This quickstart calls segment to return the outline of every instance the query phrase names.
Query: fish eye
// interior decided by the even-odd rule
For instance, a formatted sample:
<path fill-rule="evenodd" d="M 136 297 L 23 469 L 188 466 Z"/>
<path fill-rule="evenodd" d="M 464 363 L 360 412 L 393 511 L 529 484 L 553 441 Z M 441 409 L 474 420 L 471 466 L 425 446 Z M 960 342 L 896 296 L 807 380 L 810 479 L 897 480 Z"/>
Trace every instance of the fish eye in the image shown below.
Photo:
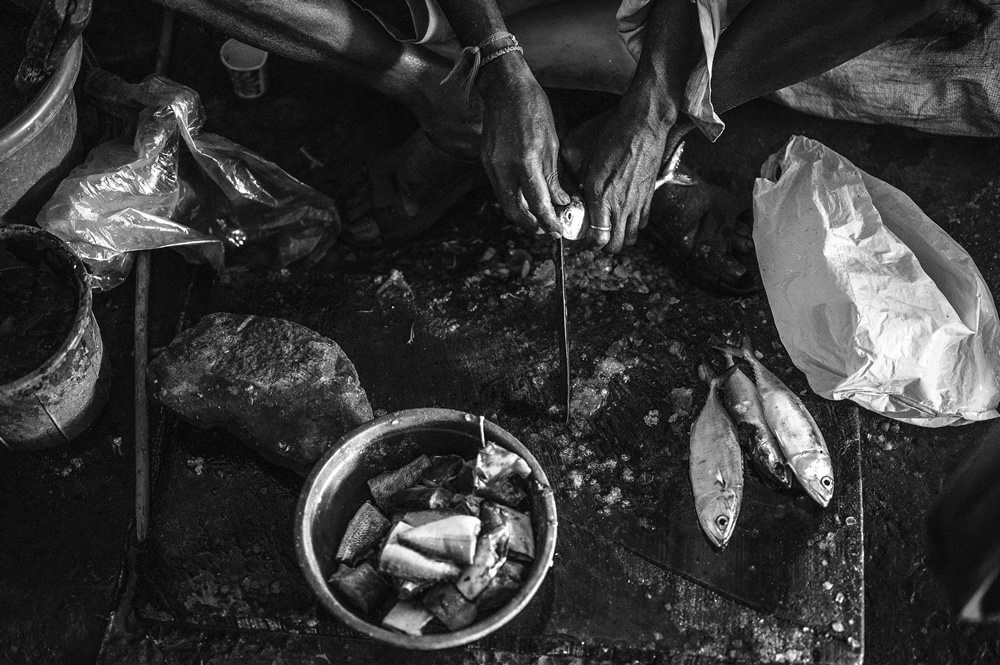
<path fill-rule="evenodd" d="M 820 481 L 823 487 L 830 490 L 833 486 L 833 479 L 828 476 L 824 476 Z"/>
<path fill-rule="evenodd" d="M 726 515 L 721 515 L 716 518 L 715 522 L 719 529 L 724 531 L 727 527 L 729 523 L 729 519 Z"/>

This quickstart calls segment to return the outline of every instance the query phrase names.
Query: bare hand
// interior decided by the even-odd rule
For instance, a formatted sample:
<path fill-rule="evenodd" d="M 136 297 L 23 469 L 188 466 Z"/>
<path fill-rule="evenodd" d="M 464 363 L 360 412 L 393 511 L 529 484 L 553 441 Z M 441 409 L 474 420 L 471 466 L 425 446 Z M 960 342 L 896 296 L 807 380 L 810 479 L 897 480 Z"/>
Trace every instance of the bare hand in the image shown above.
<path fill-rule="evenodd" d="M 589 160 L 584 182 L 584 192 L 590 223 L 590 237 L 596 246 L 612 253 L 618 253 L 626 246 L 632 246 L 636 241 L 639 229 L 646 227 L 655 184 L 663 157 L 667 133 L 672 123 L 650 121 L 645 114 L 622 105 L 605 126 Z"/>
<path fill-rule="evenodd" d="M 567 205 L 571 199 L 559 184 L 557 167 L 559 143 L 547 96 L 518 53 L 501 57 L 485 66 L 479 77 L 484 104 L 482 160 L 498 200 L 507 217 L 527 230 L 535 231 L 540 223 L 546 230 L 558 228 L 552 204 Z"/>

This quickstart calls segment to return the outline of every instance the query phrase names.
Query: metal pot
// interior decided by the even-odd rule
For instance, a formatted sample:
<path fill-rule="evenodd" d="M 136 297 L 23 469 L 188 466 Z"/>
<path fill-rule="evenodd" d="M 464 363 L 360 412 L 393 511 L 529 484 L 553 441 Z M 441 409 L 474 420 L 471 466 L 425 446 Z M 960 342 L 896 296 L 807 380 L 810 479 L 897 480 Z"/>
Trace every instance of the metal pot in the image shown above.
<path fill-rule="evenodd" d="M 334 571 L 334 555 L 350 520 L 369 495 L 367 481 L 382 472 L 401 467 L 422 453 L 430 455 L 457 454 L 469 459 L 475 455 L 480 445 L 480 418 L 474 415 L 453 410 L 424 408 L 391 413 L 371 421 L 342 437 L 315 466 L 301 492 L 295 519 L 296 548 L 299 562 L 307 581 L 325 608 L 350 627 L 382 642 L 403 648 L 429 650 L 457 647 L 485 637 L 507 623 L 526 607 L 541 585 L 553 559 L 556 541 L 557 519 L 554 497 L 544 472 L 530 452 L 511 434 L 492 422 L 484 421 L 486 438 L 521 456 L 531 468 L 532 523 L 536 541 L 536 557 L 520 590 L 507 604 L 464 629 L 448 633 L 414 636 L 394 632 L 371 623 L 342 602 L 325 582 Z"/>
<path fill-rule="evenodd" d="M 92 295 L 88 275 L 83 264 L 62 241 L 55 236 L 38 228 L 19 225 L 0 226 L 0 240 L 15 248 L 18 243 L 29 243 L 40 250 L 44 261 L 56 274 L 65 276 L 75 289 L 76 311 L 70 333 L 53 354 L 39 367 L 26 375 L 0 386 L 0 443 L 14 451 L 50 448 L 72 440 L 95 420 L 107 400 L 110 367 L 105 358 L 100 330 L 92 311 Z"/>
<path fill-rule="evenodd" d="M 74 149 L 77 132 L 77 110 L 73 92 L 73 88 L 80 70 L 83 48 L 82 38 L 77 38 L 53 74 L 23 110 L 9 122 L 0 128 L 0 223 L 30 222 L 77 160 Z"/>

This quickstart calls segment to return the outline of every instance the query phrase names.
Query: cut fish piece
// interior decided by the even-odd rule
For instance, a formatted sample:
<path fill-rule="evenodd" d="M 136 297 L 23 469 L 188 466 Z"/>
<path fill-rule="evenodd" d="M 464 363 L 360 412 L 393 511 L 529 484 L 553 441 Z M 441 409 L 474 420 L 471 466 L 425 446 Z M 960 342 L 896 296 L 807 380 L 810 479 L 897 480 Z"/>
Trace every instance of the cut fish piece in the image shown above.
<path fill-rule="evenodd" d="M 387 543 L 383 548 L 379 560 L 379 570 L 400 578 L 417 581 L 430 580 L 437 581 L 452 580 L 457 579 L 462 569 L 455 562 L 434 559 L 403 545 L 396 543 Z"/>
<path fill-rule="evenodd" d="M 533 561 L 535 554 L 535 542 L 530 514 L 520 512 L 507 506 L 490 502 L 503 516 L 510 526 L 509 551 L 509 556 L 526 561 Z M 484 502 L 484 506 L 489 502 Z"/>
<path fill-rule="evenodd" d="M 424 596 L 423 601 L 424 606 L 452 631 L 464 628 L 472 624 L 475 620 L 477 613 L 476 605 L 468 600 L 451 584 L 442 584 L 433 588 Z"/>
<path fill-rule="evenodd" d="M 365 554 L 376 546 L 383 536 L 389 531 L 390 522 L 372 503 L 366 501 L 352 518 L 348 525 L 336 555 L 336 559 L 352 565 Z"/>
<path fill-rule="evenodd" d="M 476 598 L 476 605 L 479 612 L 484 613 L 503 606 L 515 596 L 523 584 L 527 568 L 522 564 L 508 559 L 503 565 L 494 578 L 482 593 Z"/>
<path fill-rule="evenodd" d="M 400 490 L 387 499 L 388 512 L 431 510 L 442 510 L 448 508 L 451 503 L 452 493 L 446 489 L 440 488 L 413 487 Z"/>
<path fill-rule="evenodd" d="M 510 532 L 509 523 L 505 521 L 495 525 L 490 531 L 482 532 L 478 539 L 473 563 L 464 570 L 456 582 L 456 587 L 463 596 L 470 600 L 475 600 L 486 588 L 506 561 L 509 546 Z"/>
<path fill-rule="evenodd" d="M 388 599 L 393 590 L 391 586 L 369 563 L 365 562 L 354 568 L 342 564 L 334 574 L 328 580 L 331 585 L 344 599 L 350 605 L 365 615 L 370 616 Z"/>
<path fill-rule="evenodd" d="M 421 604 L 407 600 L 398 601 L 384 618 L 382 623 L 384 627 L 392 629 L 408 634 L 418 636 L 423 634 L 423 629 L 434 619 L 434 615 Z"/>
<path fill-rule="evenodd" d="M 403 467 L 383 473 L 368 481 L 368 485 L 374 501 L 379 508 L 388 512 L 388 499 L 398 492 L 414 485 L 431 465 L 431 459 L 426 455 L 421 455 Z"/>
<path fill-rule="evenodd" d="M 447 559 L 463 565 L 472 564 L 478 535 L 480 530 L 480 521 L 477 517 L 466 515 L 453 515 L 443 519 L 433 521 L 400 533 L 398 537 L 400 543 L 433 557 Z"/>

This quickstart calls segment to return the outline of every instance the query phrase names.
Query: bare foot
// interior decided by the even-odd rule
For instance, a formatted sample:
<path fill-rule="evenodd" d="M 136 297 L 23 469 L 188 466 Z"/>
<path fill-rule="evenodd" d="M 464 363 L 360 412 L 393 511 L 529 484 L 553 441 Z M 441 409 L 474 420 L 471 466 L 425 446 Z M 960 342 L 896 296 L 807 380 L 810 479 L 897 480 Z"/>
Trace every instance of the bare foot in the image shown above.
<path fill-rule="evenodd" d="M 643 232 L 660 246 L 667 261 L 689 280 L 708 290 L 730 294 L 745 294 L 759 289 L 754 263 L 752 236 L 752 213 L 748 201 L 744 204 L 728 190 L 705 181 L 682 165 L 676 164 L 676 177 L 667 179 L 654 193 L 648 224 Z M 588 165 L 589 151 L 604 124 L 610 116 L 610 111 L 587 121 L 570 132 L 562 141 L 561 156 L 576 180 L 580 180 Z M 663 167 L 665 172 L 670 161 L 669 157 Z"/>

